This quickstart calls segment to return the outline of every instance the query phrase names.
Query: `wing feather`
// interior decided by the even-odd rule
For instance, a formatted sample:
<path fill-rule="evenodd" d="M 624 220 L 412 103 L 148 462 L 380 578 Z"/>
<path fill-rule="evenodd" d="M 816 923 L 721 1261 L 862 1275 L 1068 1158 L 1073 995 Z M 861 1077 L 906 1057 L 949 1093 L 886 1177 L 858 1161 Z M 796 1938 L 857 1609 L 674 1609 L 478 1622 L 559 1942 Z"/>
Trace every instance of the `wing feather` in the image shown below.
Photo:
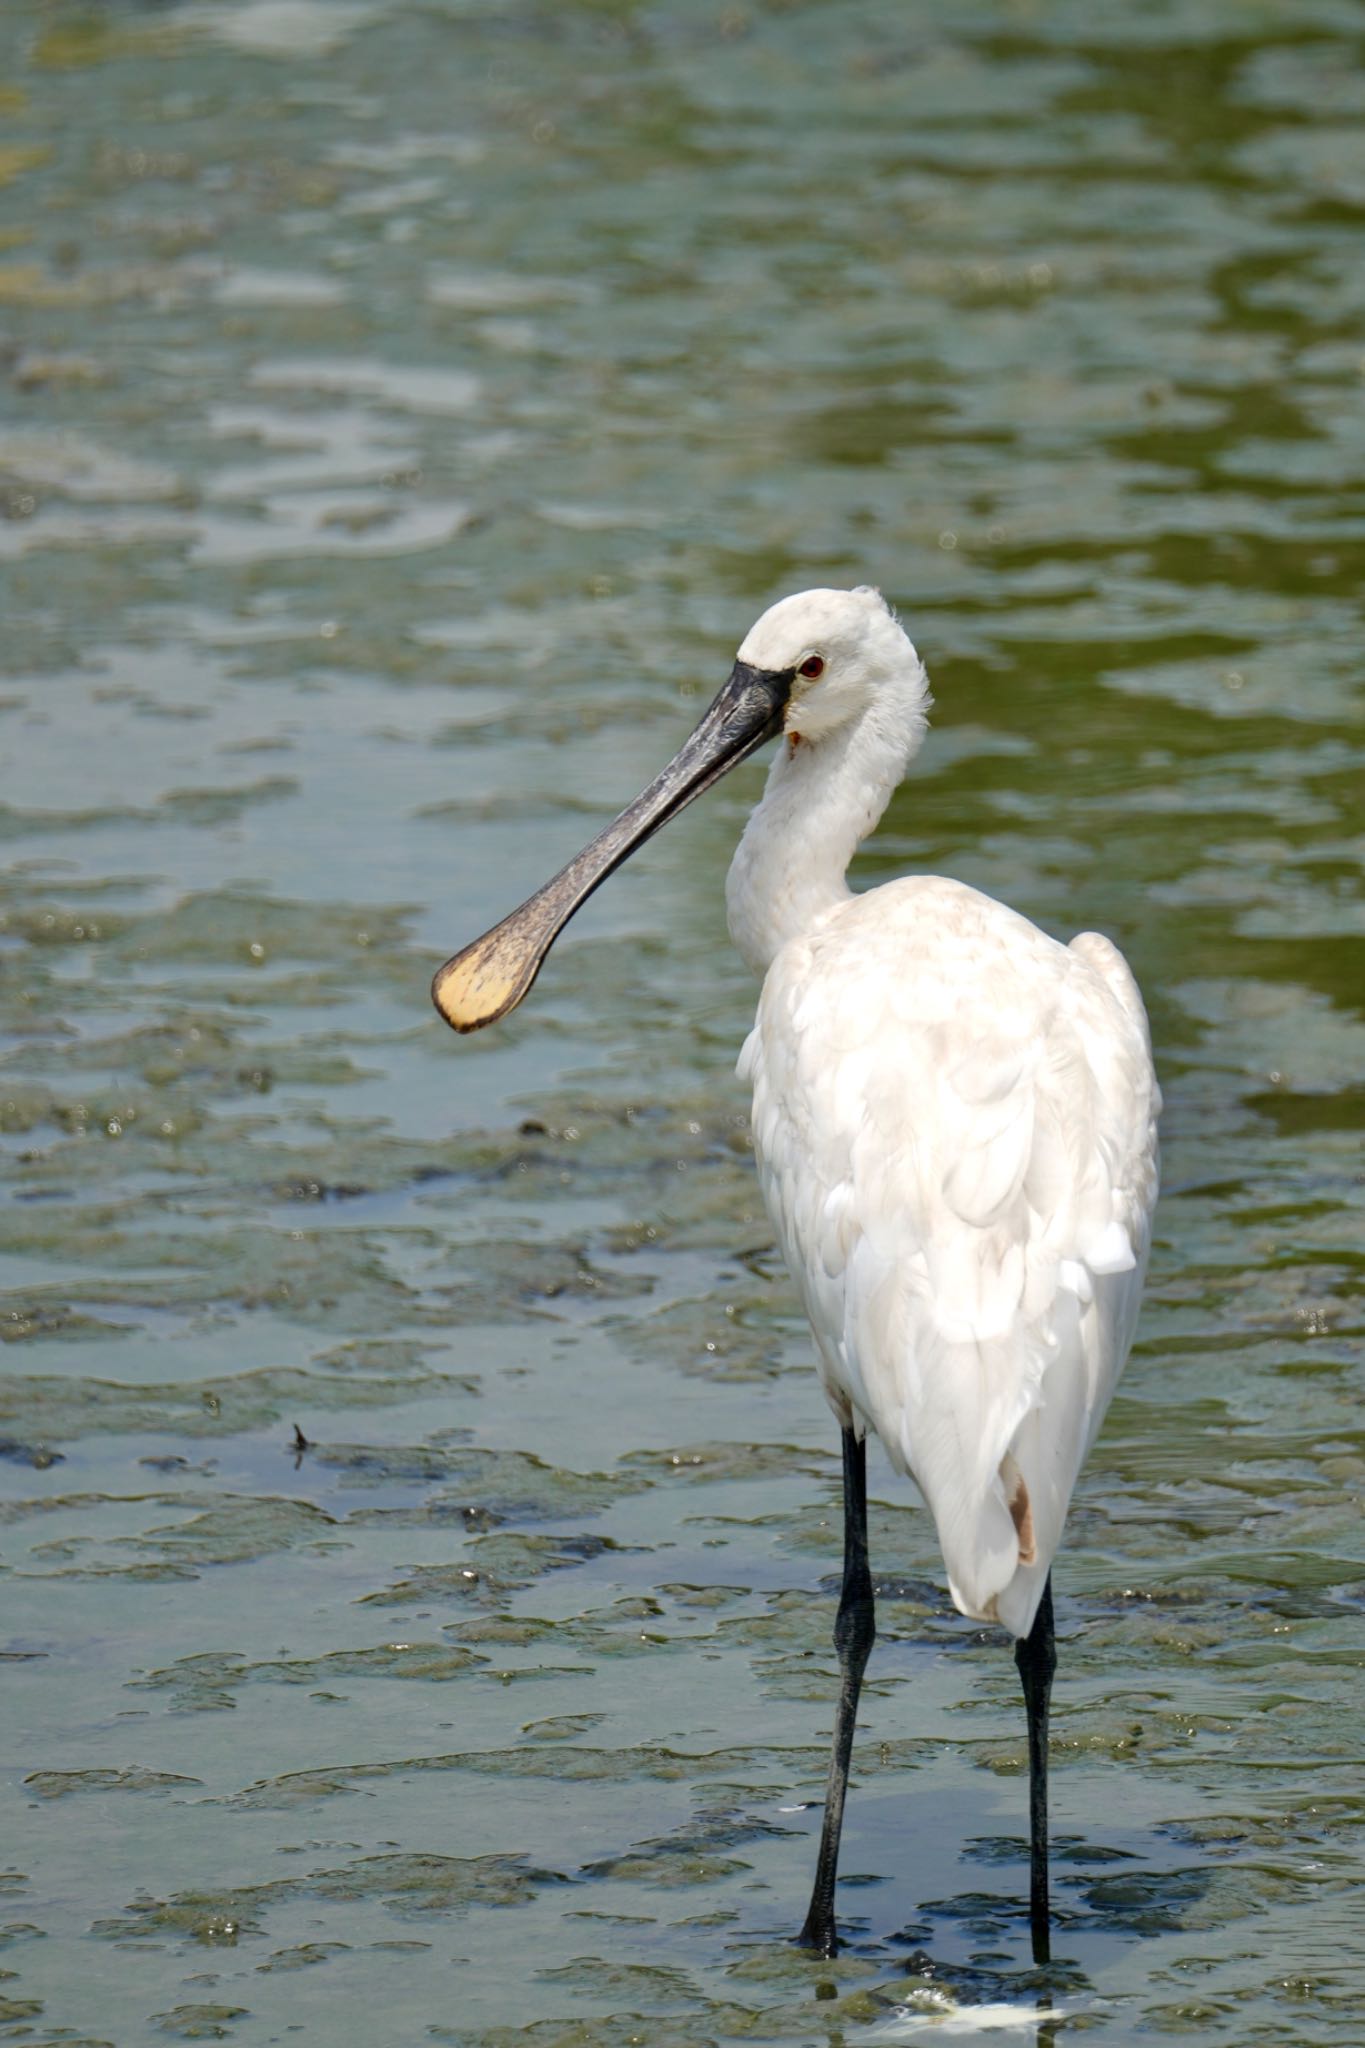
<path fill-rule="evenodd" d="M 1131 1343 L 1156 1187 L 1156 1089 L 1141 998 L 1117 950 L 1091 933 L 1064 949 L 1014 913 L 958 884 L 922 877 L 854 898 L 774 960 L 740 1069 L 754 1084 L 754 1133 L 764 1197 L 814 1330 L 826 1391 L 839 1417 L 877 1430 L 894 1462 L 914 1477 L 935 1517 L 954 1598 L 963 1611 L 1027 1632 L 1057 1545 L 1076 1479 Z"/>

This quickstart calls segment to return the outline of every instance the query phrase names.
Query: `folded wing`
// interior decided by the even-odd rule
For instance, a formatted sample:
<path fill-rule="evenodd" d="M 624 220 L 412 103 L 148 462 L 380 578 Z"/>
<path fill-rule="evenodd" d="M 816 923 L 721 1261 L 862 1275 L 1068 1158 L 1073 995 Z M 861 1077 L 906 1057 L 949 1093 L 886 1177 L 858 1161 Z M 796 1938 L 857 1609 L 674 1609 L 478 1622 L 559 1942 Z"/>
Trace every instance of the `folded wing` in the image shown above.
<path fill-rule="evenodd" d="M 1119 953 L 1094 934 L 1063 948 L 1005 908 L 953 882 L 920 877 L 853 899 L 814 933 L 785 947 L 772 966 L 740 1068 L 754 1081 L 754 1136 L 765 1200 L 815 1331 L 825 1386 L 837 1413 L 876 1429 L 894 1462 L 914 1477 L 934 1515 L 955 1601 L 964 1612 L 1027 1633 L 1061 1534 L 1073 1487 L 1125 1360 L 1135 1323 L 1156 1188 L 1156 1089 L 1141 998 Z"/>

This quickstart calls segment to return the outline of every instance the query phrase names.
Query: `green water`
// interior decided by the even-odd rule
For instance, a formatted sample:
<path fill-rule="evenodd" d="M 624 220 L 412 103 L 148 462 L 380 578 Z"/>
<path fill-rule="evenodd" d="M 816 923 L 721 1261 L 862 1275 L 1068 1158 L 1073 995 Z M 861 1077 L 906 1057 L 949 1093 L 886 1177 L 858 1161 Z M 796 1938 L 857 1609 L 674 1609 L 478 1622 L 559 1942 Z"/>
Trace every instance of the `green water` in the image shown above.
<path fill-rule="evenodd" d="M 1000 2038 L 1343 2045 L 1365 2029 L 1365 1472 L 1360 1307 L 1365 968 L 1359 877 L 1365 426 L 1365 11 L 1354 0 L 906 1 L 534 0 L 9 0 L 0 12 L 0 632 L 2 1293 L 0 2040 L 127 2047 L 166 2039 L 559 2048 L 918 2040 L 912 2016 L 1052 1998 L 1054 2017 Z M 1007 1643 L 950 1610 L 926 1517 L 873 1458 L 881 1630 L 856 1753 L 837 1964 L 798 1953 L 833 1697 L 838 1448 L 755 1194 L 734 1060 L 754 994 L 724 938 L 721 877 L 760 769 L 745 769 L 644 852 L 589 908 L 509 1026 L 457 1042 L 427 1006 L 430 969 L 554 868 L 671 753 L 762 604 L 808 582 L 864 580 L 899 604 L 934 679 L 935 731 L 861 871 L 944 870 L 1005 896 L 1051 929 L 1113 933 L 1146 989 L 1167 1098 L 1165 1192 L 1139 1346 L 1078 1495 L 1056 1576 L 1061 1653 L 1053 1733 L 1057 1969 L 1044 1986 L 1027 1961 L 1023 1719 Z"/>

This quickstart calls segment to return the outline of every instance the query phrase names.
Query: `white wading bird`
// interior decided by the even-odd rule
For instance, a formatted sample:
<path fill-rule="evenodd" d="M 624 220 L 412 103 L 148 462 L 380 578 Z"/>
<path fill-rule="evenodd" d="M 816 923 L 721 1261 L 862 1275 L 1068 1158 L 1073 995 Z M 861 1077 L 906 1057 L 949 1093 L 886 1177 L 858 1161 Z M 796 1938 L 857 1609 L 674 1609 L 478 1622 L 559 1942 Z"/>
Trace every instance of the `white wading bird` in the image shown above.
<path fill-rule="evenodd" d="M 730 934 L 764 986 L 738 1072 L 753 1083 L 753 1137 L 765 1203 L 813 1329 L 824 1391 L 842 1430 L 845 1519 L 844 1577 L 834 1636 L 842 1672 L 820 1852 L 803 1942 L 828 1955 L 837 1950 L 833 1889 L 859 1687 L 875 1634 L 866 1527 L 865 1432 L 875 1429 L 893 1464 L 915 1480 L 934 1517 L 953 1599 L 963 1614 L 1010 1630 L 1026 1703 L 1030 1775 L 1031 1929 L 1035 1960 L 1048 1960 L 1046 1763 L 1048 1707 L 1055 1657 L 1050 1572 L 1074 1485 L 1126 1359 L 1137 1315 L 1157 1182 L 1157 1090 L 1142 999 L 1123 958 L 1105 937 L 1084 933 L 1065 947 L 998 902 L 950 879 L 909 877 L 855 896 L 844 879 L 853 852 L 879 820 L 925 730 L 928 692 L 921 660 L 878 591 L 800 592 L 772 606 L 746 637 L 727 682 L 675 759 L 636 801 L 553 880 L 435 975 L 433 998 L 448 1024 L 469 1032 L 505 1015 L 526 995 L 555 936 L 583 900 L 637 845 L 766 740 L 784 738 L 728 873 Z"/>

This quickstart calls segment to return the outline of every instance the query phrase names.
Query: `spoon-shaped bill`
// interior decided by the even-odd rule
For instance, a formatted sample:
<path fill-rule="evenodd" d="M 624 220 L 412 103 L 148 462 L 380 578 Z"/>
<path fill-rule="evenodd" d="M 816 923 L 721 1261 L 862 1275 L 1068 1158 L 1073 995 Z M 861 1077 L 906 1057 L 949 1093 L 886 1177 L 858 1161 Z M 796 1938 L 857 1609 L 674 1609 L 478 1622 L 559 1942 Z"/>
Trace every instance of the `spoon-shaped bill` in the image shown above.
<path fill-rule="evenodd" d="M 793 673 L 760 670 L 737 660 L 725 684 L 681 750 L 645 791 L 554 877 L 492 929 L 447 961 L 434 976 L 431 996 L 441 1016 L 458 1032 L 472 1032 L 507 1015 L 527 995 L 556 936 L 592 891 L 643 842 L 730 769 L 780 731 Z"/>

